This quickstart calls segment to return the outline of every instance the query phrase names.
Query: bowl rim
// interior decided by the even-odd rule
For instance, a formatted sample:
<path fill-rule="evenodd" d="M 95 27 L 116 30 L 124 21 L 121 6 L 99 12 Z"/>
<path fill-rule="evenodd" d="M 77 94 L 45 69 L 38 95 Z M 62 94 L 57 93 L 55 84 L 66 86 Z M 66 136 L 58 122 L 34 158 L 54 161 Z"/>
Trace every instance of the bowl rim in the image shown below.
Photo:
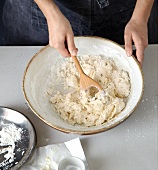
<path fill-rule="evenodd" d="M 76 156 L 68 156 L 66 157 L 60 160 L 62 161 L 59 162 L 58 169 L 59 170 L 63 170 L 61 168 L 64 163 L 67 164 L 64 162 L 69 162 L 74 161 L 75 163 L 75 161 L 79 162 L 79 163 L 83 168 L 81 169 L 85 170 L 85 165 L 84 161 L 80 158 Z"/>
<path fill-rule="evenodd" d="M 45 120 L 42 116 L 39 115 L 29 101 L 29 98 L 28 100 L 27 95 L 25 89 L 25 78 L 29 67 L 33 60 L 43 51 L 47 48 L 51 46 L 48 44 L 40 49 L 31 59 L 28 63 L 25 69 L 22 81 L 22 89 L 24 97 L 28 105 L 36 116 L 49 126 L 55 129 L 65 133 L 70 133 L 82 135 L 88 135 L 100 133 L 111 129 L 117 126 L 123 122 L 129 117 L 131 116 L 131 115 L 136 109 L 140 103 L 144 92 L 144 77 L 141 65 L 140 64 L 137 60 L 133 54 L 130 57 L 135 60 L 136 64 L 138 67 L 141 74 L 142 84 L 142 89 L 141 94 L 137 103 L 133 109 L 125 116 L 119 121 L 114 123 L 107 127 L 105 127 L 95 130 L 88 130 L 84 131 L 78 130 L 72 130 L 60 127 L 60 126 L 53 125 Z M 118 46 L 124 50 L 125 50 L 121 45 L 113 41 L 102 37 L 94 36 L 76 36 L 74 37 L 75 39 L 80 38 L 93 38 L 98 39 L 112 43 Z M 53 48 L 52 46 L 51 48 Z"/>

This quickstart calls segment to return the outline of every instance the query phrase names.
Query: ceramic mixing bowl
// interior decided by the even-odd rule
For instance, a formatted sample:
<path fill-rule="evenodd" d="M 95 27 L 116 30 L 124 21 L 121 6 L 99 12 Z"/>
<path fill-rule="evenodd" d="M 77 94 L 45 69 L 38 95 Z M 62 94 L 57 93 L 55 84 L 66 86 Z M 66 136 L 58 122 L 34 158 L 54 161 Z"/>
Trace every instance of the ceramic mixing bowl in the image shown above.
<path fill-rule="evenodd" d="M 40 50 L 36 55 L 32 57 L 31 61 L 28 64 L 25 71 L 23 79 L 23 90 L 25 98 L 28 104 L 34 113 L 44 122 L 50 126 L 58 130 L 69 133 L 86 134 L 92 134 L 104 131 L 114 127 L 122 122 L 131 115 L 131 114 L 137 107 L 141 99 L 143 92 L 143 78 L 141 69 L 139 64 L 134 56 L 127 57 L 126 53 L 123 47 L 116 43 L 106 39 L 98 37 L 75 37 L 75 44 L 79 50 L 77 55 L 83 55 L 87 54 L 92 55 L 107 55 L 115 60 L 124 70 L 128 71 L 130 77 L 131 85 L 131 91 L 127 101 L 126 106 L 118 115 L 108 122 L 104 123 L 105 124 L 99 126 L 85 127 L 81 125 L 72 125 L 65 121 L 52 109 L 52 105 L 49 101 L 48 95 L 46 94 L 46 90 L 48 86 L 51 72 L 51 66 L 57 67 L 57 65 L 62 64 L 65 60 L 58 52 L 58 51 L 48 45 Z M 57 87 L 57 88 L 63 90 L 63 85 Z M 54 84 L 56 80 L 54 77 Z"/>

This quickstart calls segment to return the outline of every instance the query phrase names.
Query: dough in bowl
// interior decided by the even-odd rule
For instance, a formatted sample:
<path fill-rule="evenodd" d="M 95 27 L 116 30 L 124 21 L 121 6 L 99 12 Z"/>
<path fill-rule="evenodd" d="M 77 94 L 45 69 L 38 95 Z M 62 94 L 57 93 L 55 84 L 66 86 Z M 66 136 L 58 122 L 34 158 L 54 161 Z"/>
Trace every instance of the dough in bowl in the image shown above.
<path fill-rule="evenodd" d="M 98 55 L 99 56 L 91 55 L 85 55 L 77 57 L 78 58 L 83 69 L 86 74 L 101 84 L 105 92 L 105 95 L 95 89 L 97 88 L 90 88 L 86 91 L 80 90 L 79 83 L 79 74 L 76 68 L 74 63 L 71 58 L 66 59 L 64 63 L 60 65 L 57 71 L 58 82 L 64 83 L 62 84 L 66 92 L 60 91 L 61 90 L 56 91 L 55 89 L 56 83 L 49 83 L 51 84 L 47 91 L 50 96 L 50 101 L 55 108 L 57 113 L 66 121 L 73 125 L 78 124 L 89 127 L 90 126 L 96 126 L 101 125 L 109 121 L 116 116 L 125 108 L 128 97 L 130 93 L 131 86 L 130 79 L 128 72 L 119 67 L 112 59 L 107 57 Z M 52 74 L 54 74 L 54 69 L 52 69 Z"/>

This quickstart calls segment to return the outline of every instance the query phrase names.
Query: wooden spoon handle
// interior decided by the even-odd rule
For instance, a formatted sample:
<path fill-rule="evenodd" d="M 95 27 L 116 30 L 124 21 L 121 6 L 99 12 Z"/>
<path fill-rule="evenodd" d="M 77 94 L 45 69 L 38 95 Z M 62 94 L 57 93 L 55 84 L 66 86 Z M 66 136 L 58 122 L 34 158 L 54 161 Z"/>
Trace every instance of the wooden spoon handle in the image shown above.
<path fill-rule="evenodd" d="M 76 66 L 76 67 L 80 74 L 84 74 L 83 70 L 76 56 L 72 56 L 72 58 Z"/>

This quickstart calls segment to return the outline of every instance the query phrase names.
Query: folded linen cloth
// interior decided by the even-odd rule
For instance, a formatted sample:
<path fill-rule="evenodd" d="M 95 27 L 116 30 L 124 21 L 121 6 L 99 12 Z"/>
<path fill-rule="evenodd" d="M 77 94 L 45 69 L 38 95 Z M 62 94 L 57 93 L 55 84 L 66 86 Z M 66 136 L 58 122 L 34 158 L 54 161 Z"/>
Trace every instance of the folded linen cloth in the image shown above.
<path fill-rule="evenodd" d="M 70 156 L 74 156 L 79 158 L 84 162 L 86 169 L 86 170 L 90 170 L 88 166 L 84 152 L 80 142 L 79 138 L 77 138 L 66 142 L 57 144 L 49 145 L 35 149 L 35 150 L 32 157 L 24 166 L 19 169 L 22 170 L 58 170 L 58 166 L 60 161 L 64 158 Z"/>

